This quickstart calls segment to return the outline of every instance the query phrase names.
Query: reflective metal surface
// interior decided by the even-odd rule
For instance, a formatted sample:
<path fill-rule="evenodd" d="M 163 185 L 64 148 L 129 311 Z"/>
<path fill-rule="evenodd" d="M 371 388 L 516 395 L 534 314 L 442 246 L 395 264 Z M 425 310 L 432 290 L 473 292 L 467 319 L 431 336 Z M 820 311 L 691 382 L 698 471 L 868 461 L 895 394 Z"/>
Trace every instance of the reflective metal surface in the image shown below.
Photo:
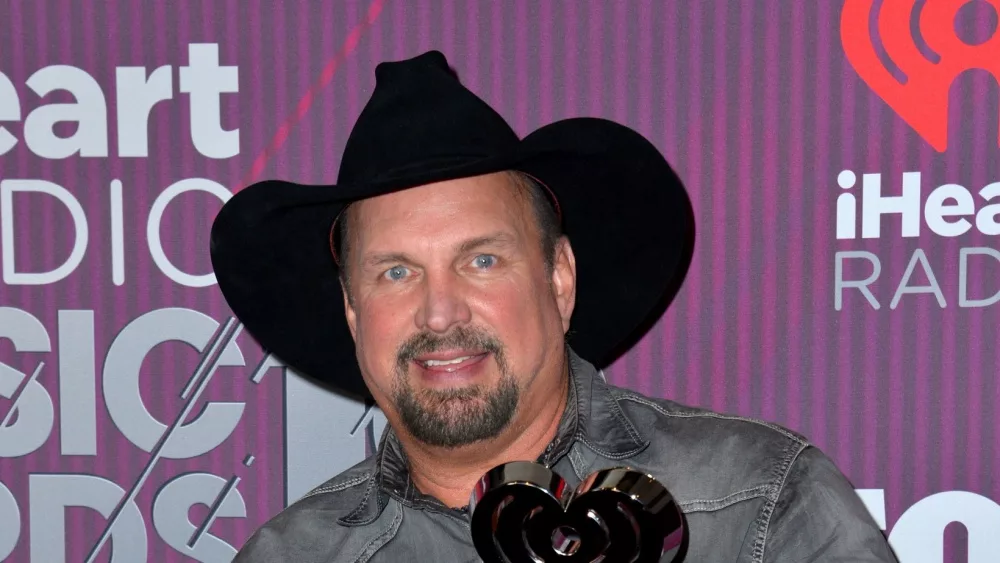
<path fill-rule="evenodd" d="M 550 562 L 581 563 L 597 562 L 616 563 L 674 562 L 679 551 L 683 535 L 683 520 L 678 506 L 666 488 L 651 476 L 626 468 L 604 469 L 591 474 L 576 489 L 570 489 L 561 477 L 542 465 L 530 462 L 513 462 L 496 467 L 481 478 L 474 491 L 470 502 L 473 542 L 480 556 L 488 563 L 546 563 Z"/>

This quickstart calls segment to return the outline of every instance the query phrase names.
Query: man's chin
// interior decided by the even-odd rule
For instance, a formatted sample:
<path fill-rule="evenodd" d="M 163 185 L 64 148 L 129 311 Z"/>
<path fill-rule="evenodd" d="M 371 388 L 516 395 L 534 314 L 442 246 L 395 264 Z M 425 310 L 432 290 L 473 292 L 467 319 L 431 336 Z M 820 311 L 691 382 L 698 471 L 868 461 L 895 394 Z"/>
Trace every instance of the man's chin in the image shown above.
<path fill-rule="evenodd" d="M 430 403 L 421 402 L 421 406 L 417 418 L 437 427 L 456 433 L 465 428 L 483 424 L 477 419 L 481 418 L 482 414 L 488 407 L 488 402 L 482 397 L 467 398 L 451 397 L 449 398 L 437 399 Z"/>
<path fill-rule="evenodd" d="M 404 424 L 411 435 L 417 440 L 430 446 L 453 449 L 491 441 L 500 436 L 513 418 L 513 412 L 501 413 L 494 412 L 487 416 L 488 402 L 481 398 L 469 399 L 457 399 L 453 398 L 436 405 L 432 408 L 422 408 L 404 413 Z"/>
<path fill-rule="evenodd" d="M 416 401 L 422 410 L 436 417 L 446 418 L 468 412 L 480 411 L 488 407 L 488 400 L 480 386 L 465 386 L 463 387 L 456 387 L 440 390 L 423 390 L 417 394 Z"/>
<path fill-rule="evenodd" d="M 450 450 L 454 450 L 489 441 L 496 438 L 498 434 L 492 435 L 474 435 L 469 433 L 466 426 L 459 424 L 423 425 L 407 425 L 408 433 L 418 442 L 430 447 Z"/>
<path fill-rule="evenodd" d="M 445 389 L 422 389 L 400 388 L 394 398 L 395 406 L 406 429 L 417 440 L 429 445 L 448 448 L 455 448 L 491 440 L 499 436 L 508 426 L 513 419 L 518 407 L 520 393 L 513 379 L 505 377 L 495 389 L 489 389 L 481 385 L 462 386 Z"/>

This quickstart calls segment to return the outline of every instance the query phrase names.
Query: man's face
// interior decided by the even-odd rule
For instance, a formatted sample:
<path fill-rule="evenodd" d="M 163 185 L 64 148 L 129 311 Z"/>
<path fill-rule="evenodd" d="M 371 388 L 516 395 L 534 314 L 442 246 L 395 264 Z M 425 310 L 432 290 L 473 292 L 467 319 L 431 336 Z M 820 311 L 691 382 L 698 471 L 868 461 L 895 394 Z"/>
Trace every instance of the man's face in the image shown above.
<path fill-rule="evenodd" d="M 547 268 L 538 225 L 527 193 L 505 172 L 423 186 L 355 203 L 351 211 L 349 264 L 351 300 L 346 300 L 347 319 L 356 343 L 358 360 L 367 385 L 391 422 L 418 440 L 434 446 L 455 447 L 493 438 L 508 428 L 520 428 L 530 420 L 532 410 L 557 394 L 565 359 L 564 338 L 575 299 L 575 263 L 566 240 L 558 242 L 552 268 Z"/>

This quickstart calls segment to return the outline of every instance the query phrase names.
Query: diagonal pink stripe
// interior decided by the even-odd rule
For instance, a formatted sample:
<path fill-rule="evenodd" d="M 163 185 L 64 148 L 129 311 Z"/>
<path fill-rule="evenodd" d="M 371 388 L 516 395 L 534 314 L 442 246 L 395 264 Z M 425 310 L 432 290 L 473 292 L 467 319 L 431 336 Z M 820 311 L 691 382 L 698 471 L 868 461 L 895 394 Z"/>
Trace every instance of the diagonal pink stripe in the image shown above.
<path fill-rule="evenodd" d="M 298 102 L 295 109 L 280 126 L 270 142 L 254 160 L 250 170 L 246 177 L 241 181 L 237 189 L 247 185 L 258 179 L 269 161 L 286 141 L 291 130 L 308 112 L 313 103 L 318 92 L 330 83 L 335 73 L 346 59 L 356 48 L 363 34 L 369 30 L 381 13 L 385 0 L 373 0 L 368 9 L 366 17 L 351 30 L 337 54 L 326 64 L 318 79 L 307 89 Z"/>

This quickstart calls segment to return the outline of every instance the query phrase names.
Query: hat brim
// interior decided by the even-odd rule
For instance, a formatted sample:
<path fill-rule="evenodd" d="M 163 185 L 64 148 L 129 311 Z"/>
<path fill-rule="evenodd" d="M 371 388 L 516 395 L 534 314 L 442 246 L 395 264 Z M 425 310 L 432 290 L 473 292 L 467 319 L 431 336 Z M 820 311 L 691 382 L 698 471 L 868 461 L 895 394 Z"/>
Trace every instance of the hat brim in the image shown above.
<path fill-rule="evenodd" d="M 577 297 L 567 342 L 584 358 L 600 366 L 606 365 L 642 334 L 640 330 L 660 316 L 680 286 L 689 264 L 694 241 L 694 220 L 690 202 L 683 185 L 659 151 L 636 131 L 610 121 L 593 118 L 572 118 L 546 125 L 524 138 L 516 152 L 504 156 L 459 163 L 439 163 L 362 185 L 308 185 L 276 180 L 261 181 L 236 193 L 216 216 L 211 232 L 211 258 L 219 286 L 231 309 L 261 346 L 297 371 L 341 393 L 363 398 L 371 396 L 359 371 L 353 340 L 347 327 L 338 267 L 331 252 L 329 235 L 335 218 L 352 201 L 440 181 L 511 169 L 527 173 L 546 185 L 557 199 L 577 263 Z"/>

